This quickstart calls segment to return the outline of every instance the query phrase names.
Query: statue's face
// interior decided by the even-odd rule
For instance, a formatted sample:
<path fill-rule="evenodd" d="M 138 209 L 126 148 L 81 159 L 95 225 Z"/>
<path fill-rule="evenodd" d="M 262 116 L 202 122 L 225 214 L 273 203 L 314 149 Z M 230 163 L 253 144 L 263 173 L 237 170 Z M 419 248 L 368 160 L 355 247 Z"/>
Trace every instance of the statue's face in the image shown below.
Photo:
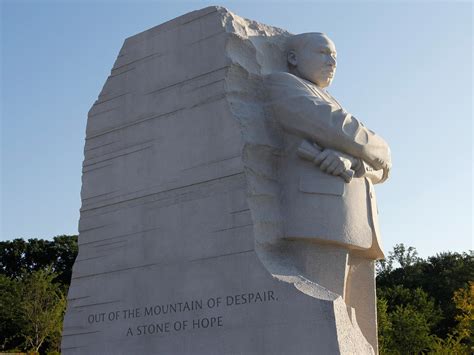
<path fill-rule="evenodd" d="M 330 85 L 334 77 L 336 68 L 336 49 L 334 44 L 330 39 L 325 36 L 317 35 L 313 35 L 306 43 L 303 48 L 299 48 L 288 53 L 288 61 L 295 69 L 295 73 L 296 75 L 313 83 L 320 87 L 324 88 Z"/>

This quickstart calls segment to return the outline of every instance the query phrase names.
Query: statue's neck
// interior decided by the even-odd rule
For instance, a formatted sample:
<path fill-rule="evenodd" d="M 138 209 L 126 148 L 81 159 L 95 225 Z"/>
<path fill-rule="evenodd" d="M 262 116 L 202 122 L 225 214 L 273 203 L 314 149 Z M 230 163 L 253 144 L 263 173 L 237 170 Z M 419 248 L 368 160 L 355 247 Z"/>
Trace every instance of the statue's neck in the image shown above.
<path fill-rule="evenodd" d="M 315 83 L 306 79 L 303 78 L 303 77 L 295 67 L 290 67 L 288 72 L 296 76 L 302 80 L 303 80 L 309 84 L 316 87 L 316 88 L 325 92 L 325 88 L 319 86 Z"/>

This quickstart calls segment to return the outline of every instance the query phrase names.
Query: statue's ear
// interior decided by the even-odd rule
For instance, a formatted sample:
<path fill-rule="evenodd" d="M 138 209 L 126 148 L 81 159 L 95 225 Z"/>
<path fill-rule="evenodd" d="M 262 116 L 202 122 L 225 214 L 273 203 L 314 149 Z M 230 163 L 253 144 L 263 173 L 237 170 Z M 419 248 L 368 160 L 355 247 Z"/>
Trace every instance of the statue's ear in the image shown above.
<path fill-rule="evenodd" d="M 296 52 L 293 50 L 292 50 L 287 53 L 287 61 L 290 65 L 295 66 L 297 65 L 297 59 Z"/>

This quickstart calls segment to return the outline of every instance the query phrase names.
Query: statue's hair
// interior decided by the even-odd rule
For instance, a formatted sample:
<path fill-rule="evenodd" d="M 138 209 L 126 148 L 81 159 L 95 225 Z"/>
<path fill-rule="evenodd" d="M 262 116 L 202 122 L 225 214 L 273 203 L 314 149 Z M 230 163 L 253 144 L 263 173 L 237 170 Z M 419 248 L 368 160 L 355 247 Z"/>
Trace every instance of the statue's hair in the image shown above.
<path fill-rule="evenodd" d="M 305 33 L 294 35 L 288 38 L 286 45 L 286 53 L 291 52 L 289 51 L 303 49 L 306 45 L 308 43 L 309 39 L 315 36 L 323 37 L 328 38 L 326 34 L 319 32 L 307 32 L 309 33 Z"/>

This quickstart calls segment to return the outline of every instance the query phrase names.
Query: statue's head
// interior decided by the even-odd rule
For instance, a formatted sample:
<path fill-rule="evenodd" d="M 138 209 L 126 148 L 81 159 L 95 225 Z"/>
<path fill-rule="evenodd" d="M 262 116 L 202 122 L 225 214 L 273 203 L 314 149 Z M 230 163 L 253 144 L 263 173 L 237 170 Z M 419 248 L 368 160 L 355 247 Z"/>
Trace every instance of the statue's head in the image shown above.
<path fill-rule="evenodd" d="M 287 60 L 290 73 L 316 84 L 319 87 L 324 88 L 330 85 L 334 77 L 336 68 L 336 49 L 334 44 L 325 34 L 314 32 L 312 33 L 305 33 L 292 36 L 288 39 L 287 46 Z"/>

